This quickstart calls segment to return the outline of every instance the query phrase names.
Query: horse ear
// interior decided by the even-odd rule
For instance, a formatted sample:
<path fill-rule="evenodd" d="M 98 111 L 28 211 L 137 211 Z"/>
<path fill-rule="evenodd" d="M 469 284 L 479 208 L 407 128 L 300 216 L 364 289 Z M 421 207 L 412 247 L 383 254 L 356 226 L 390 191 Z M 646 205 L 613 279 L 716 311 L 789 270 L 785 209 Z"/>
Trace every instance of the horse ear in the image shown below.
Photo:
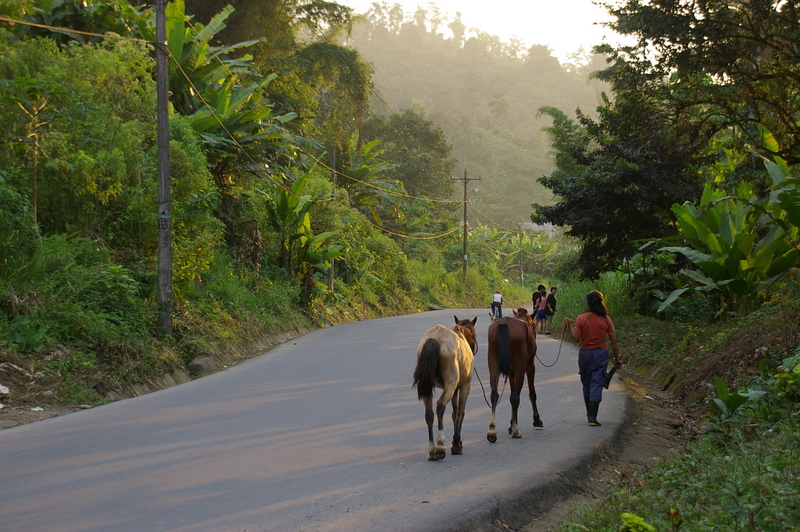
<path fill-rule="evenodd" d="M 459 322 L 459 321 L 458 317 L 454 315 L 455 323 L 458 324 Z"/>
<path fill-rule="evenodd" d="M 477 315 L 472 321 L 473 328 L 476 325 L 477 321 Z"/>

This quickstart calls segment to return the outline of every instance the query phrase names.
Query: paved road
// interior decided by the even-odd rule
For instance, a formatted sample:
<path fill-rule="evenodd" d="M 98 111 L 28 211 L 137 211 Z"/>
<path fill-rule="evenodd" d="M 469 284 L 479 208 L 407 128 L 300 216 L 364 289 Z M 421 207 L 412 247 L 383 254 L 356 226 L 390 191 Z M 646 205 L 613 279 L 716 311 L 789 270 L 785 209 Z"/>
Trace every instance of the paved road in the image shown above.
<path fill-rule="evenodd" d="M 533 430 L 530 404 L 525 395 L 520 412 L 524 438 L 513 441 L 504 429 L 494 445 L 485 440 L 490 413 L 475 378 L 463 428 L 464 454 L 433 463 L 427 460 L 427 436 L 422 407 L 411 387 L 417 342 L 426 329 L 436 324 L 453 325 L 453 314 L 471 318 L 477 314 L 480 350 L 475 362 L 482 379 L 486 380 L 486 330 L 489 323 L 486 309 L 438 311 L 345 324 L 308 333 L 255 358 L 205 378 L 154 393 L 0 432 L 0 532 L 252 531 L 422 531 L 455 530 L 466 522 L 479 523 L 494 509 L 510 519 L 522 493 L 558 480 L 613 438 L 621 425 L 628 401 L 618 380 L 605 395 L 601 408 L 602 428 L 587 427 L 577 374 L 577 348 L 564 342 L 559 362 L 551 368 L 537 368 L 538 405 L 546 428 Z M 560 343 L 548 336 L 538 340 L 540 358 L 549 365 L 555 359 Z M 498 415 L 503 430 L 511 413 L 506 389 Z M 447 439 L 452 437 L 452 423 L 447 423 Z"/>

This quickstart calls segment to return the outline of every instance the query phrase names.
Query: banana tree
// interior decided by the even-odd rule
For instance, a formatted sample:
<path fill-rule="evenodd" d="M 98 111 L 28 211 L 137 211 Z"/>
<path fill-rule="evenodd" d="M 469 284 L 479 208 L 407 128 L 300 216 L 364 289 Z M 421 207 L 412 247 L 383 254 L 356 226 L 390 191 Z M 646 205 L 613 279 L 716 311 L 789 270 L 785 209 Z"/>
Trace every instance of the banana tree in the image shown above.
<path fill-rule="evenodd" d="M 479 225 L 476 229 L 471 232 L 469 244 L 472 258 L 485 270 L 494 272 L 503 279 L 509 276 L 518 276 L 523 277 L 526 271 L 530 274 L 534 269 L 543 270 L 544 262 L 558 249 L 558 243 L 541 235 L 519 232 L 505 231 L 483 225 Z"/>
<path fill-rule="evenodd" d="M 250 56 L 244 55 L 235 58 L 230 55 L 260 41 L 254 40 L 239 43 L 232 46 L 219 47 L 209 44 L 225 26 L 225 22 L 234 10 L 229 6 L 212 18 L 208 25 L 192 23 L 185 14 L 183 0 L 168 3 L 166 13 L 168 44 L 171 57 L 169 82 L 172 103 L 176 112 L 188 116 L 193 129 L 200 137 L 220 197 L 216 214 L 225 225 L 226 242 L 233 249 L 248 250 L 245 255 L 260 254 L 261 238 L 260 230 L 253 220 L 242 220 L 247 198 L 243 193 L 247 174 L 278 183 L 283 175 L 291 175 L 305 149 L 315 143 L 289 133 L 284 124 L 296 117 L 295 113 L 276 114 L 267 95 L 267 86 L 275 79 L 275 75 L 262 76 L 256 73 Z"/>
<path fill-rule="evenodd" d="M 265 148 L 270 152 L 272 165 L 276 165 L 276 152 L 294 158 L 299 150 L 298 146 L 303 140 L 289 134 L 282 125 L 296 117 L 295 112 L 279 115 L 273 113 L 273 106 L 266 96 L 266 88 L 276 75 L 260 76 L 254 72 L 251 56 L 231 57 L 232 52 L 249 47 L 260 41 L 254 40 L 238 43 L 232 46 L 216 47 L 209 44 L 219 32 L 226 28 L 225 21 L 234 11 L 230 5 L 213 18 L 207 26 L 197 23 L 191 25 L 184 11 L 184 2 L 180 0 L 168 4 L 166 16 L 169 52 L 172 57 L 169 77 L 171 101 L 176 111 L 190 117 L 194 130 L 199 133 L 205 144 L 211 164 L 217 166 L 224 164 L 223 160 L 232 157 L 258 158 L 253 155 Z"/>
<path fill-rule="evenodd" d="M 434 204 L 426 198 L 410 198 L 403 183 L 397 180 L 386 177 L 385 172 L 393 167 L 380 160 L 381 150 L 376 149 L 380 141 L 374 140 L 363 145 L 359 151 L 354 150 L 351 157 L 351 163 L 341 171 L 341 185 L 350 193 L 353 205 L 371 218 L 375 225 L 386 227 L 403 235 L 420 236 L 429 231 L 428 225 L 434 221 L 433 214 Z"/>
<path fill-rule="evenodd" d="M 754 297 L 758 291 L 784 277 L 799 264 L 800 254 L 797 244 L 798 223 L 799 219 L 797 180 L 785 178 L 788 171 L 773 163 L 767 165 L 774 182 L 773 192 L 766 204 L 755 201 L 744 191 L 732 197 L 708 183 L 697 206 L 688 203 L 671 207 L 685 245 L 662 247 L 667 251 L 683 255 L 695 266 L 681 270 L 681 274 L 692 283 L 672 292 L 657 310 L 663 311 L 683 294 L 692 290 L 716 297 L 720 310 L 736 311 Z"/>
<path fill-rule="evenodd" d="M 310 212 L 316 201 L 326 198 L 304 194 L 308 181 L 308 175 L 303 175 L 289 186 L 277 187 L 266 205 L 270 223 L 278 235 L 279 244 L 278 267 L 291 269 L 295 273 L 303 274 L 313 267 L 323 269 L 329 266 L 330 259 L 341 256 L 342 246 L 330 244 L 326 245 L 327 240 L 338 233 L 332 230 L 315 235 L 312 230 Z"/>

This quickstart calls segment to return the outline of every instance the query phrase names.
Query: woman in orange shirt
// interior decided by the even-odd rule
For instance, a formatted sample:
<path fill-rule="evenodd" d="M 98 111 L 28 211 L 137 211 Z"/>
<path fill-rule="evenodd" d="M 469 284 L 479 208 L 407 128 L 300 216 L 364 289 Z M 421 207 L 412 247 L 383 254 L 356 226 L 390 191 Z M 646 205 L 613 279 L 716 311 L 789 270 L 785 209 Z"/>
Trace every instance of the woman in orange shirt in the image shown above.
<path fill-rule="evenodd" d="M 607 349 L 606 336 L 610 341 L 613 354 L 613 363 L 615 368 L 621 368 L 621 361 L 613 321 L 609 318 L 603 295 L 600 291 L 590 291 L 586 298 L 589 311 L 578 316 L 573 328 L 573 322 L 569 318 L 565 318 L 566 325 L 573 339 L 580 342 L 578 363 L 583 392 L 587 413 L 588 424 L 593 427 L 602 425 L 597 421 L 597 415 L 602 396 L 602 392 L 607 374 L 606 370 L 609 359 L 609 354 Z"/>

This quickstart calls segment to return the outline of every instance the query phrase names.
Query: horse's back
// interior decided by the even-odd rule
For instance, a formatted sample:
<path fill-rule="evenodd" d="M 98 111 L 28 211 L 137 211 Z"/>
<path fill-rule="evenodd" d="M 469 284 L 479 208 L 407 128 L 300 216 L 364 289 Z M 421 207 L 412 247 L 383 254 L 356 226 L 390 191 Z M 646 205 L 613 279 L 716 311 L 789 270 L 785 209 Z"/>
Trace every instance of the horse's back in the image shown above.
<path fill-rule="evenodd" d="M 423 347 L 429 339 L 434 339 L 438 341 L 440 352 L 440 364 L 443 370 L 457 371 L 460 379 L 471 378 L 474 360 L 474 356 L 468 342 L 463 337 L 447 327 L 440 325 L 436 325 L 428 330 L 421 339 L 418 347 L 417 356 L 419 357 Z"/>
<path fill-rule="evenodd" d="M 532 328 L 523 320 L 512 317 L 504 317 L 490 324 L 488 332 L 488 347 L 491 354 L 497 349 L 498 341 L 498 333 L 501 327 L 508 329 L 508 339 L 511 344 L 511 349 L 516 352 L 526 351 L 527 358 L 532 359 L 536 352 L 535 334 Z"/>
<path fill-rule="evenodd" d="M 453 350 L 455 343 L 455 333 L 449 329 L 441 325 L 437 325 L 427 330 L 421 339 L 418 346 L 417 355 L 419 356 L 425 343 L 431 339 L 436 340 L 440 345 L 442 349 Z"/>
<path fill-rule="evenodd" d="M 491 344 L 497 337 L 498 331 L 502 326 L 508 328 L 509 334 L 512 338 L 525 338 L 527 325 L 524 322 L 516 318 L 508 317 L 504 317 L 491 323 L 488 330 L 488 337 Z"/>

